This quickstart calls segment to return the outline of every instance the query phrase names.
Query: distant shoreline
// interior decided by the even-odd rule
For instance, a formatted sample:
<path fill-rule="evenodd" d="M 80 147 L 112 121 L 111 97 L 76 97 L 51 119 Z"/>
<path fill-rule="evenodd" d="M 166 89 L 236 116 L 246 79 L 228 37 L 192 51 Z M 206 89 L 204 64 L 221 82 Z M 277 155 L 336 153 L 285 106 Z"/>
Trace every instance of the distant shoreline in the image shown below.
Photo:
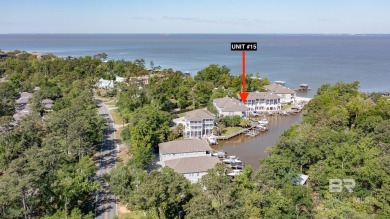
<path fill-rule="evenodd" d="M 0 35 L 168 35 L 166 36 L 173 35 L 252 35 L 275 36 L 390 36 L 390 33 L 0 33 Z"/>
<path fill-rule="evenodd" d="M 38 57 L 48 54 L 50 53 L 39 52 L 33 51 L 24 51 L 30 54 L 34 55 Z M 16 50 L 11 51 L 13 50 L 2 50 L 0 49 L 1 51 L 5 53 L 13 52 Z M 21 50 L 19 51 L 23 51 L 25 50 Z"/>

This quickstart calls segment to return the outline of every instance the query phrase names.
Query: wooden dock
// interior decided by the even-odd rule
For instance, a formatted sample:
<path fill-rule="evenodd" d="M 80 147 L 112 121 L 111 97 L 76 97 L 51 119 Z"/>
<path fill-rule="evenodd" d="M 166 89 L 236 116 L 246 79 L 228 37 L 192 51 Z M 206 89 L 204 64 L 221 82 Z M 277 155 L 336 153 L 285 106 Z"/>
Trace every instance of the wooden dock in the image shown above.
<path fill-rule="evenodd" d="M 246 132 L 251 128 L 246 128 L 248 129 L 243 129 L 239 131 L 238 131 L 226 136 L 216 136 L 216 139 L 219 140 L 227 140 L 231 138 Z"/>
<path fill-rule="evenodd" d="M 251 122 L 251 127 L 243 129 L 239 131 L 238 131 L 226 136 L 216 136 L 216 139 L 219 140 L 227 140 L 231 138 L 241 134 L 246 133 L 252 129 L 256 128 L 257 122 Z"/>

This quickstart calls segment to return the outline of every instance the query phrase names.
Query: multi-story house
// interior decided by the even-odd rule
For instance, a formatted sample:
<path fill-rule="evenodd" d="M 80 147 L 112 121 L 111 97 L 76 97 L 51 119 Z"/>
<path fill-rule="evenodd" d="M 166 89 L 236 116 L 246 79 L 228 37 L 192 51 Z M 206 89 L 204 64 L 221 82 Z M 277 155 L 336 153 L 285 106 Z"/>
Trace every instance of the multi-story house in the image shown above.
<path fill-rule="evenodd" d="M 246 102 L 244 103 L 247 108 L 248 106 L 248 112 L 250 113 L 259 112 L 263 112 L 276 111 L 281 110 L 281 104 L 280 97 L 277 95 L 272 93 L 266 92 L 261 92 L 255 91 L 257 92 L 248 92 L 248 96 Z M 240 99 L 241 98 L 238 94 L 238 98 Z"/>
<path fill-rule="evenodd" d="M 185 126 L 184 134 L 184 138 L 201 138 L 205 136 L 210 136 L 215 123 L 215 115 L 208 111 L 208 110 L 199 109 L 197 110 L 191 111 L 186 113 L 184 122 Z"/>
<path fill-rule="evenodd" d="M 210 147 L 208 142 L 204 139 L 181 139 L 183 140 L 178 140 L 161 143 L 159 145 L 159 154 L 160 162 L 163 163 L 168 160 L 176 159 L 181 158 L 188 157 L 211 156 L 212 152 L 212 148 Z"/>
<path fill-rule="evenodd" d="M 242 117 L 247 117 L 247 114 L 248 108 L 242 103 L 239 100 L 227 97 L 223 98 L 213 99 L 213 104 L 215 108 L 217 111 L 217 115 L 220 116 L 229 116 L 238 115 Z"/>
<path fill-rule="evenodd" d="M 271 92 L 277 95 L 282 99 L 279 100 L 283 103 L 295 103 L 296 96 L 296 92 L 292 89 L 286 87 L 279 84 L 270 84 L 263 87 L 268 91 Z"/>
<path fill-rule="evenodd" d="M 207 170 L 212 168 L 221 161 L 216 157 L 211 157 L 212 150 L 206 140 L 194 139 L 184 139 L 161 143 L 159 145 L 159 154 L 160 162 L 163 167 L 167 166 L 171 168 L 176 172 L 182 174 L 189 180 L 193 183 L 197 182 L 203 175 L 207 174 Z"/>

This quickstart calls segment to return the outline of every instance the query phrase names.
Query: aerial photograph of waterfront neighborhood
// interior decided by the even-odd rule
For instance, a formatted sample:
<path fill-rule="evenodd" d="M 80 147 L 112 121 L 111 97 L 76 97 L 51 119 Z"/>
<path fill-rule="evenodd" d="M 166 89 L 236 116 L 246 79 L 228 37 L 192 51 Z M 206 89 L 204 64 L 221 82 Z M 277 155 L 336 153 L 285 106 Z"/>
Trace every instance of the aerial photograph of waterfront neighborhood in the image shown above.
<path fill-rule="evenodd" d="M 286 218 L 333 219 L 390 219 L 390 58 L 390 2 L 385 0 L 305 1 L 204 1 L 153 0 L 147 1 L 79 1 L 19 0 L 1 2 L 2 14 L 0 21 L 0 219 L 148 219 L 194 218 L 221 219 L 235 218 L 250 219 Z"/>

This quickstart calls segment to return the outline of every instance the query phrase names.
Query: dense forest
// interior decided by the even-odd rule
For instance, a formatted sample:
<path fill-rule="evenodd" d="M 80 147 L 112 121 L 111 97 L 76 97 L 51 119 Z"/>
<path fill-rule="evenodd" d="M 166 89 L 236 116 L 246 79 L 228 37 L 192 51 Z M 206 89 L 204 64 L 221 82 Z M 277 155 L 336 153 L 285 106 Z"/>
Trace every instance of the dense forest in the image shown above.
<path fill-rule="evenodd" d="M 323 85 L 309 104 L 305 106 L 303 122 L 288 129 L 268 152 L 270 156 L 260 161 L 260 169 L 254 173 L 248 165 L 241 175 L 232 180 L 226 173 L 226 167 L 222 164 L 215 167 L 196 184 L 191 184 L 181 175 L 168 168 L 157 171 L 144 172 L 157 148 L 158 143 L 179 138 L 180 130 L 170 129 L 169 124 L 176 110 L 184 111 L 209 105 L 213 99 L 226 96 L 235 96 L 240 91 L 241 75 L 233 76 L 227 67 L 212 64 L 197 73 L 194 77 L 171 69 L 161 69 L 152 63 L 147 68 L 143 59 L 133 61 L 117 60 L 107 60 L 106 54 L 99 54 L 93 57 L 57 57 L 50 54 L 39 57 L 20 51 L 13 51 L 0 62 L 0 133 L 0 218 L 91 218 L 92 194 L 101 187 L 95 179 L 94 153 L 99 146 L 105 126 L 105 119 L 97 114 L 96 93 L 117 99 L 116 106 L 126 126 L 121 135 L 129 146 L 130 160 L 118 164 L 107 177 L 110 183 L 110 189 L 129 209 L 142 211 L 146 218 L 273 218 L 387 218 L 390 214 L 390 138 L 390 101 L 378 94 L 364 94 L 359 92 L 359 83 L 340 83 L 333 85 Z M 15 125 L 10 125 L 20 92 L 33 92 L 30 102 L 33 113 Z M 329 191 L 329 179 L 354 179 L 356 183 L 352 193 L 346 190 L 336 193 Z M 117 84 L 113 90 L 97 91 L 94 86 L 99 78 L 114 79 L 116 75 L 126 78 L 126 82 Z M 265 77 L 261 80 L 253 79 L 251 74 L 247 79 L 248 91 L 260 90 L 269 82 Z M 41 103 L 46 98 L 54 100 L 52 111 L 45 111 Z M 300 174 L 307 174 L 309 178 L 305 185 L 295 185 Z M 149 77 L 149 83 L 141 83 L 135 78 L 145 75 Z"/>

